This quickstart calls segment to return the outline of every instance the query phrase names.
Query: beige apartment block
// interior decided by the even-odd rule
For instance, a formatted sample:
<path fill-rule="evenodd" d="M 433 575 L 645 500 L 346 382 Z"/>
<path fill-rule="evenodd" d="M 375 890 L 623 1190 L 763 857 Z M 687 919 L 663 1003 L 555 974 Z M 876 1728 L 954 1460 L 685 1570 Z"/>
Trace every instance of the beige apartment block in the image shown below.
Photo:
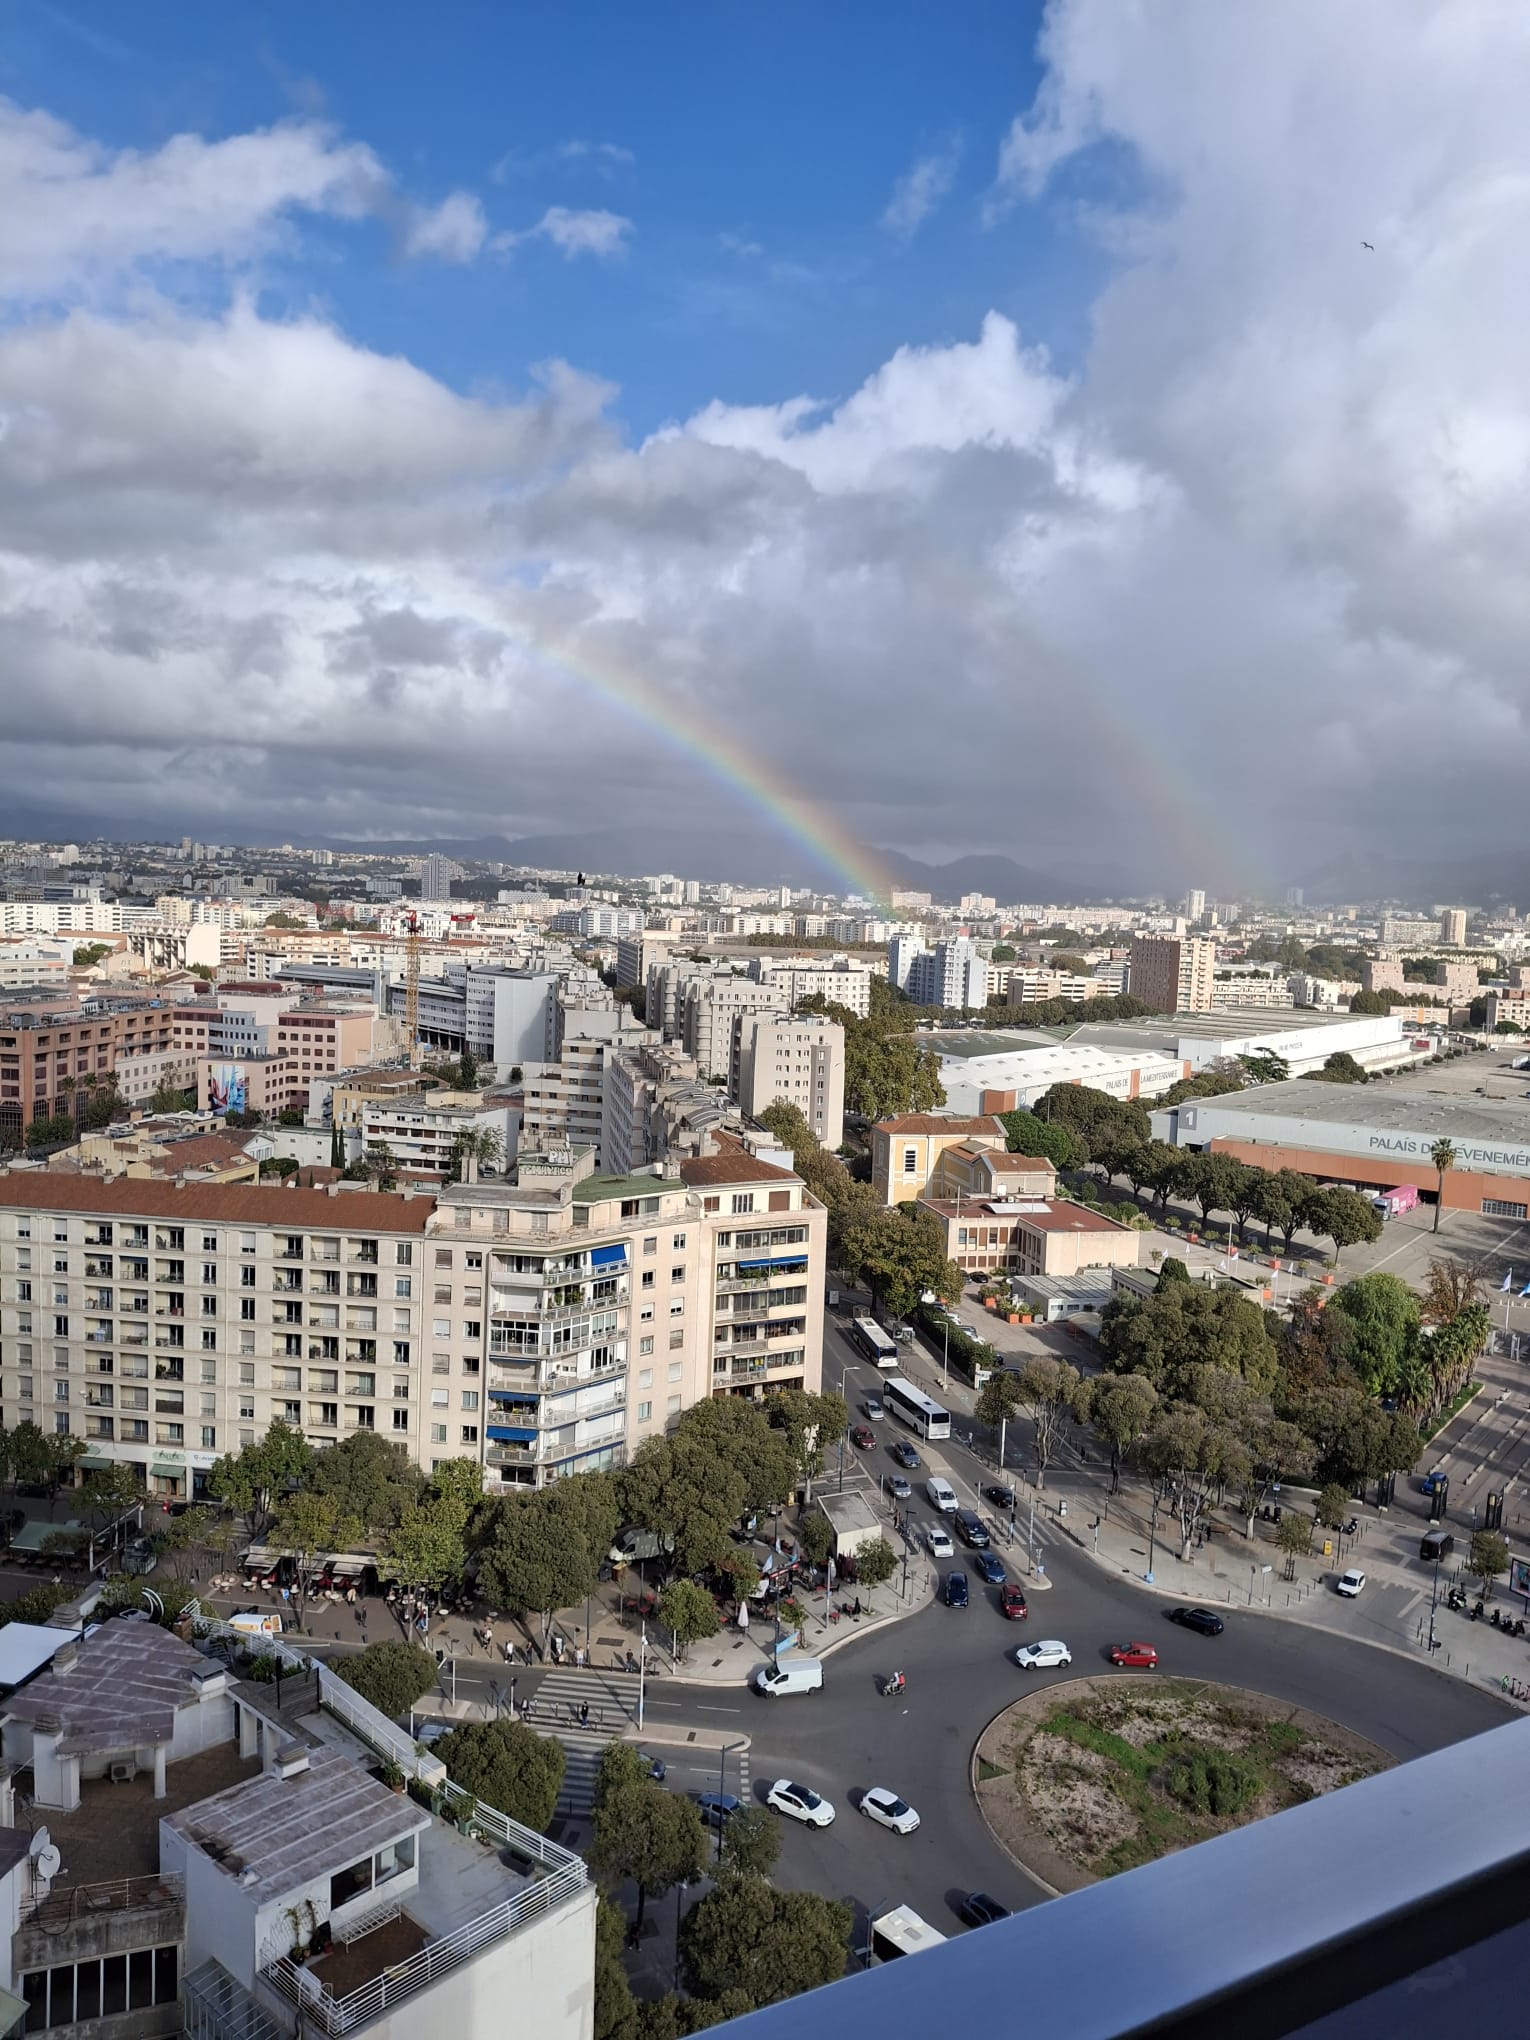
<path fill-rule="evenodd" d="M 767 1014 L 751 1014 L 738 1017 L 730 1057 L 730 1092 L 742 1111 L 753 1118 L 781 1099 L 797 1107 L 822 1145 L 835 1150 L 842 1144 L 845 1067 L 845 1039 L 843 1026 L 813 1016 L 785 1017 Z"/>
<path fill-rule="evenodd" d="M 86 1442 L 85 1468 L 120 1461 L 164 1499 L 201 1494 L 214 1459 L 254 1442 L 279 1417 L 320 1446 L 365 1429 L 388 1436 L 425 1470 L 450 1457 L 479 1457 L 497 1486 L 539 1485 L 573 1471 L 616 1464 L 692 1402 L 720 1392 L 761 1398 L 774 1386 L 817 1389 L 821 1377 L 826 1214 L 789 1169 L 734 1144 L 680 1166 L 680 1176 L 594 1177 L 590 1155 L 523 1156 L 518 1182 L 462 1183 L 436 1195 L 87 1179 L 35 1172 L 0 1177 L 0 1423 L 30 1423 Z"/>
<path fill-rule="evenodd" d="M 1211 939 L 1187 935 L 1134 936 L 1130 951 L 1129 992 L 1155 1011 L 1166 1013 L 1212 1010 L 1216 945 Z"/>
<path fill-rule="evenodd" d="M 742 976 L 728 975 L 689 980 L 684 987 L 680 1016 L 680 1034 L 686 1053 L 694 1060 L 702 1077 L 729 1080 L 735 1022 L 742 1016 L 760 1013 L 787 1014 L 790 1002 L 786 989 L 773 983 L 760 983 Z"/>

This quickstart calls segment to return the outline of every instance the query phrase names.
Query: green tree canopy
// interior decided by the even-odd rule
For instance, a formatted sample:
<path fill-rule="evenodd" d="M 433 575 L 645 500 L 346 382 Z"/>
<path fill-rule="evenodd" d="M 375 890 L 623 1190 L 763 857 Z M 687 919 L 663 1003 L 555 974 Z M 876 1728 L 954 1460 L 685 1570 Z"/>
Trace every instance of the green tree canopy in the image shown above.
<path fill-rule="evenodd" d="M 1328 1237 L 1334 1242 L 1336 1263 L 1346 1246 L 1363 1242 L 1373 1242 L 1381 1236 L 1383 1220 L 1367 1199 L 1357 1192 L 1341 1187 L 1315 1189 L 1303 1213 L 1302 1224 L 1318 1237 Z"/>
<path fill-rule="evenodd" d="M 340 1510 L 359 1521 L 365 1533 L 380 1536 L 394 1527 L 421 1495 L 422 1477 L 401 1445 L 372 1431 L 358 1431 L 314 1456 L 309 1477 L 316 1492 L 333 1497 Z"/>
<path fill-rule="evenodd" d="M 554 1816 L 565 1769 L 565 1751 L 556 1737 L 541 1737 L 522 1722 L 501 1719 L 485 1723 L 465 1723 L 440 1739 L 434 1748 L 454 1783 L 480 1801 L 536 1832 L 545 1832 Z"/>
<path fill-rule="evenodd" d="M 849 1906 L 809 1893 L 778 1889 L 759 1876 L 729 1877 L 689 1912 L 681 1925 L 680 1952 L 687 1988 L 698 1997 L 716 2000 L 736 1991 L 756 2007 L 776 2003 L 833 1981 L 845 1973 L 853 1915 Z"/>
<path fill-rule="evenodd" d="M 277 1418 L 270 1424 L 263 1438 L 234 1455 L 225 1455 L 216 1460 L 208 1475 L 208 1490 L 215 1498 L 245 1515 L 251 1537 L 262 1537 L 287 1490 L 307 1479 L 315 1454 L 300 1431 Z"/>
<path fill-rule="evenodd" d="M 1337 1050 L 1326 1058 L 1320 1070 L 1309 1073 L 1313 1080 L 1345 1084 L 1364 1084 L 1367 1080 L 1367 1074 L 1351 1053 Z"/>
<path fill-rule="evenodd" d="M 610 1889 L 631 1878 L 639 1890 L 638 1924 L 640 1929 L 647 1901 L 659 1897 L 679 1883 L 700 1877 L 707 1860 L 707 1841 L 697 1803 L 644 1778 L 603 1783 L 594 1808 L 593 1835 L 587 1859 L 599 1880 Z"/>
<path fill-rule="evenodd" d="M 1419 1299 L 1406 1283 L 1387 1272 L 1373 1272 L 1350 1281 L 1337 1291 L 1328 1308 L 1346 1316 L 1354 1332 L 1348 1348 L 1349 1360 L 1369 1392 L 1377 1396 L 1396 1396 L 1407 1362 L 1417 1351 L 1421 1319 Z"/>
<path fill-rule="evenodd" d="M 473 1520 L 479 1584 L 492 1603 L 516 1614 L 536 1613 L 542 1616 L 545 1635 L 556 1611 L 573 1606 L 593 1591 L 615 1524 L 603 1543 L 592 1545 L 572 1497 L 565 1499 L 560 1490 L 579 1484 L 571 1480 L 531 1494 L 500 1497 L 485 1503 Z"/>
<path fill-rule="evenodd" d="M 313 1489 L 297 1489 L 283 1496 L 270 1532 L 272 1543 L 292 1556 L 296 1569 L 295 1587 L 300 1627 L 306 1616 L 306 1602 L 317 1570 L 324 1559 L 353 1548 L 362 1538 L 364 1521 L 350 1509 L 342 1496 Z"/>
<path fill-rule="evenodd" d="M 1120 1099 L 1090 1086 L 1056 1082 L 1040 1099 L 1038 1116 L 1051 1123 L 1068 1126 L 1080 1137 L 1089 1153 L 1111 1142 L 1126 1144 L 1147 1142 L 1151 1134 L 1147 1108 L 1141 1101 Z"/>
<path fill-rule="evenodd" d="M 795 1479 L 809 1485 L 822 1472 L 826 1453 L 847 1433 L 849 1418 L 848 1406 L 842 1397 L 834 1393 L 818 1394 L 802 1390 L 782 1389 L 767 1393 L 764 1408 L 771 1427 L 786 1437 L 792 1460 Z"/>
<path fill-rule="evenodd" d="M 1509 1548 L 1506 1540 L 1498 1531 L 1478 1530 L 1472 1535 L 1467 1569 L 1483 1581 L 1485 1590 L 1490 1592 L 1493 1581 L 1507 1571 L 1509 1563 Z"/>
<path fill-rule="evenodd" d="M 845 1228 L 840 1241 L 840 1262 L 849 1274 L 869 1282 L 876 1300 L 895 1316 L 907 1317 L 926 1290 L 948 1299 L 961 1295 L 962 1273 L 946 1256 L 942 1229 L 933 1215 L 908 1202 L 889 1209 L 874 1206 Z"/>
<path fill-rule="evenodd" d="M 713 1597 L 700 1585 L 688 1578 L 669 1581 L 659 1596 L 657 1614 L 659 1623 L 675 1635 L 682 1658 L 690 1644 L 716 1635 L 721 1627 Z"/>
<path fill-rule="evenodd" d="M 724 1875 L 767 1878 L 773 1873 L 780 1853 L 782 1822 L 761 1806 L 744 1806 L 728 1818 L 722 1833 L 719 1860 Z"/>
<path fill-rule="evenodd" d="M 1238 1374 L 1264 1393 L 1273 1389 L 1279 1373 L 1279 1356 L 1258 1305 L 1234 1290 L 1177 1281 L 1144 1298 L 1118 1297 L 1108 1302 L 1103 1317 L 1100 1344 L 1107 1366 L 1116 1373 L 1143 1374 L 1166 1400 L 1183 1395 L 1193 1367 L 1206 1363 Z"/>
<path fill-rule="evenodd" d="M 619 1477 L 624 1520 L 637 1526 L 673 1537 L 675 1569 L 689 1575 L 719 1563 L 731 1551 L 731 1530 L 744 1513 L 749 1484 L 744 1474 L 717 1454 L 710 1441 L 681 1426 L 673 1434 L 644 1439 Z"/>
<path fill-rule="evenodd" d="M 789 1498 L 798 1477 L 793 1442 L 786 1428 L 773 1423 L 768 1400 L 764 1407 L 741 1398 L 727 1397 L 699 1401 L 683 1413 L 672 1434 L 714 1454 L 744 1485 L 739 1515 L 778 1506 Z"/>
<path fill-rule="evenodd" d="M 1046 1159 L 1059 1171 L 1078 1170 L 1089 1161 L 1089 1148 L 1070 1126 L 1059 1121 L 1049 1122 L 1026 1110 L 1017 1110 L 998 1115 L 1005 1130 L 1008 1151 Z"/>
<path fill-rule="evenodd" d="M 1289 1254 L 1292 1237 L 1302 1224 L 1315 1187 L 1310 1179 L 1293 1170 L 1284 1169 L 1277 1171 L 1255 1171 L 1257 1179 L 1252 1212 L 1269 1230 L 1280 1235 L 1283 1254 Z"/>
<path fill-rule="evenodd" d="M 403 1717 L 417 1700 L 437 1683 L 437 1669 L 432 1653 L 404 1641 L 385 1640 L 371 1643 L 358 1653 L 335 1658 L 331 1664 L 336 1673 L 391 1720 Z"/>

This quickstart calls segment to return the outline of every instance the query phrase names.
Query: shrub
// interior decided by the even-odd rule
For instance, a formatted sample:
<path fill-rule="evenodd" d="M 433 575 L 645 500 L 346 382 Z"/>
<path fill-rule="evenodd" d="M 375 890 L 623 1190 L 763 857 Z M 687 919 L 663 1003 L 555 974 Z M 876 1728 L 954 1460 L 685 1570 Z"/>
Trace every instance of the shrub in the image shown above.
<path fill-rule="evenodd" d="M 1211 1748 L 1181 1750 L 1166 1765 L 1163 1780 L 1165 1791 L 1195 1812 L 1221 1818 L 1236 1815 L 1257 1795 L 1263 1781 L 1257 1765 L 1230 1752 Z"/>

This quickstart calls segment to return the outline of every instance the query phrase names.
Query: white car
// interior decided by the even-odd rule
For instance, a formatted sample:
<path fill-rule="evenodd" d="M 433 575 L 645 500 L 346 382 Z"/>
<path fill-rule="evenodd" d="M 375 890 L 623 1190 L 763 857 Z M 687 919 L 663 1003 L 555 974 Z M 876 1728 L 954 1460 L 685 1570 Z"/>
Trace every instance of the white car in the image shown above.
<path fill-rule="evenodd" d="M 836 1817 L 836 1808 L 809 1786 L 787 1779 L 777 1779 L 766 1794 L 766 1803 L 773 1809 L 813 1827 L 827 1827 Z"/>
<path fill-rule="evenodd" d="M 860 1811 L 878 1823 L 900 1834 L 910 1834 L 916 1831 L 920 1824 L 919 1814 L 890 1788 L 875 1787 L 864 1792 L 860 1801 Z"/>
<path fill-rule="evenodd" d="M 1363 1570 L 1352 1568 L 1345 1571 L 1335 1583 L 1336 1592 L 1342 1596 L 1352 1598 L 1358 1596 L 1366 1586 L 1366 1575 Z"/>
<path fill-rule="evenodd" d="M 1057 1640 L 1045 1640 L 1019 1647 L 1014 1653 L 1015 1662 L 1023 1669 L 1032 1669 L 1070 1666 L 1072 1661 L 1070 1650 L 1064 1642 Z"/>
<path fill-rule="evenodd" d="M 862 1407 L 863 1413 L 867 1420 L 873 1422 L 881 1422 L 885 1415 L 885 1408 L 881 1399 L 875 1395 L 867 1397 L 863 1402 Z"/>
<path fill-rule="evenodd" d="M 926 1528 L 925 1534 L 929 1552 L 933 1558 L 951 1558 L 954 1554 L 954 1547 L 951 1537 L 942 1525 L 937 1522 L 931 1522 Z"/>

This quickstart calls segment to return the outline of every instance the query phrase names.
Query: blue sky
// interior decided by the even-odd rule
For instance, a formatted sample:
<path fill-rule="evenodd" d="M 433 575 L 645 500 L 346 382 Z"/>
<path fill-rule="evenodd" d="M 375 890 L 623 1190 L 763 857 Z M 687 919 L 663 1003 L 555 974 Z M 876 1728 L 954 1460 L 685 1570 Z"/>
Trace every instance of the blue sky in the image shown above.
<path fill-rule="evenodd" d="M 382 227 L 306 220 L 280 259 L 263 262 L 264 307 L 274 314 L 315 303 L 368 346 L 401 353 L 460 388 L 521 384 L 528 364 L 556 355 L 621 385 L 617 414 L 636 435 L 714 398 L 737 404 L 847 394 L 897 346 L 968 338 L 994 307 L 1067 362 L 1078 356 L 1096 260 L 1081 246 L 1067 201 L 1020 207 L 986 228 L 980 213 L 1004 131 L 1035 90 L 1036 4 L 879 0 L 879 4 L 633 6 L 629 1 L 520 9 L 461 0 L 446 10 L 340 0 L 306 8 L 54 5 L 52 0 L 9 0 L 0 88 L 19 104 L 41 106 L 106 146 L 154 150 L 179 131 L 215 139 L 315 111 L 373 150 L 412 200 L 432 204 L 456 189 L 479 194 L 494 231 L 522 231 L 552 206 L 607 210 L 633 222 L 621 259 L 567 261 L 548 244 L 518 247 L 510 259 L 449 266 L 395 261 Z M 918 231 L 899 235 L 881 223 L 897 182 L 919 158 L 937 158 L 950 185 Z"/>

